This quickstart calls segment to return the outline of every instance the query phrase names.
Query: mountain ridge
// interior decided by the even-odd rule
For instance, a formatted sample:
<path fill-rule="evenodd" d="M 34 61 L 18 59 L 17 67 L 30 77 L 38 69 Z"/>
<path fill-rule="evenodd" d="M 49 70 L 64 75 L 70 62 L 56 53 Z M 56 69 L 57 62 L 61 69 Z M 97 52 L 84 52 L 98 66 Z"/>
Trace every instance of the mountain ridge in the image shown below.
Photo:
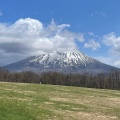
<path fill-rule="evenodd" d="M 70 50 L 72 51 L 63 52 L 59 52 L 55 51 L 51 53 L 38 55 L 39 56 L 32 56 L 18 62 L 10 64 L 6 66 L 3 67 L 9 70 L 18 72 L 23 71 L 29 71 L 38 72 L 38 73 L 51 71 L 54 72 L 72 73 L 88 73 L 93 74 L 105 72 L 108 72 L 115 69 L 117 70 L 119 68 L 112 67 L 114 66 L 107 65 L 95 59 L 90 57 L 83 53 L 77 50 Z"/>

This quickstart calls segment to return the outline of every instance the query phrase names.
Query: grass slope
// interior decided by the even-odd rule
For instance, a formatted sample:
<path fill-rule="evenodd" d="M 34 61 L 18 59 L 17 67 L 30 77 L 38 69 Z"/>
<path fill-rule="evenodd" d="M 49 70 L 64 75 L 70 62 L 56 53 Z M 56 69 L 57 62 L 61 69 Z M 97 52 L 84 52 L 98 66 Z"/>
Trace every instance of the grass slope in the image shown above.
<path fill-rule="evenodd" d="M 0 120 L 119 120 L 120 118 L 120 91 L 114 90 L 89 89 L 89 88 L 70 87 L 62 86 L 45 85 L 39 84 L 33 84 L 13 83 L 8 83 L 0 82 Z"/>

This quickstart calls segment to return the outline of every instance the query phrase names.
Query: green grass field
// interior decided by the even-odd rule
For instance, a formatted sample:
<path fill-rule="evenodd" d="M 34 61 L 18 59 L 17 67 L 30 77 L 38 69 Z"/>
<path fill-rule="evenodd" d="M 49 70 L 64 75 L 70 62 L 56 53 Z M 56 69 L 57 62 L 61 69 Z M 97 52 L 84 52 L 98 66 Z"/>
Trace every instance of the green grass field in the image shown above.
<path fill-rule="evenodd" d="M 62 86 L 49 85 L 37 84 L 32 84 L 14 83 L 10 83 L 0 82 L 0 120 L 120 120 L 120 91 L 114 90 L 91 89 L 89 88 L 72 87 Z"/>

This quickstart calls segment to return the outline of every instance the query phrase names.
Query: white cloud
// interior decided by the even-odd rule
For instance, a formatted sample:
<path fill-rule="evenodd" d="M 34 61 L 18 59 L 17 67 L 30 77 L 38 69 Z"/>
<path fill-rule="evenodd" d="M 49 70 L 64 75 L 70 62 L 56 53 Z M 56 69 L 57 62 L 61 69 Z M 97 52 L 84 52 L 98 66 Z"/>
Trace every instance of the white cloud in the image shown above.
<path fill-rule="evenodd" d="M 111 32 L 113 33 L 109 33 L 109 34 L 103 36 L 103 42 L 105 45 L 110 47 L 110 54 L 119 55 L 120 55 L 120 36 L 117 37 L 115 33 Z"/>
<path fill-rule="evenodd" d="M 3 14 L 1 10 L 0 11 L 0 16 L 4 15 Z"/>
<path fill-rule="evenodd" d="M 89 32 L 88 33 L 90 36 L 94 36 L 94 33 L 93 32 Z"/>
<path fill-rule="evenodd" d="M 79 33 L 75 33 L 68 30 L 66 28 L 71 26 L 68 24 L 57 25 L 52 19 L 52 22 L 48 25 L 43 25 L 43 23 L 38 20 L 29 18 L 25 18 L 27 19 L 20 19 L 13 24 L 12 25 L 8 25 L 1 23 L 0 24 L 0 52 L 1 56 L 0 63 L 2 63 L 8 59 L 9 59 L 8 63 L 17 61 L 15 60 L 17 59 L 21 59 L 28 56 L 41 54 L 42 53 L 51 52 L 56 50 L 57 51 L 64 51 L 72 49 L 76 49 L 77 45 L 76 46 L 75 40 L 77 40 L 80 42 L 84 41 L 84 39 L 83 34 Z"/>
<path fill-rule="evenodd" d="M 100 37 L 92 32 L 88 32 L 89 37 L 91 38 L 98 39 Z"/>
<path fill-rule="evenodd" d="M 103 12 L 93 12 L 92 14 L 91 12 L 91 17 L 96 16 L 105 17 L 107 14 Z"/>
<path fill-rule="evenodd" d="M 108 46 L 108 50 L 109 56 L 107 57 L 99 57 L 99 60 L 105 62 L 107 64 L 109 64 L 113 66 L 118 67 L 120 68 L 120 36 L 115 36 L 117 35 L 113 32 L 111 33 L 110 33 L 106 35 L 103 36 L 102 40 L 104 45 Z"/>
<path fill-rule="evenodd" d="M 97 42 L 94 41 L 96 40 L 91 39 L 90 41 L 84 44 L 84 47 L 87 48 L 91 48 L 92 50 L 96 50 L 102 46 Z"/>

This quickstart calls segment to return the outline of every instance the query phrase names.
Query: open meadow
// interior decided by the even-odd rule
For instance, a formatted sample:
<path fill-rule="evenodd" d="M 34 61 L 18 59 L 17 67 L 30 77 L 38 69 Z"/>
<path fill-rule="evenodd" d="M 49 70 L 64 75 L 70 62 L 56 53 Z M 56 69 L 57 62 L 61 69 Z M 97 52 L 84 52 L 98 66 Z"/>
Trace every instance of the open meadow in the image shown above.
<path fill-rule="evenodd" d="M 0 82 L 0 120 L 120 120 L 120 91 L 114 90 L 95 89 L 89 88 L 72 87 L 66 86 L 47 85 L 43 84 L 32 84 Z"/>

